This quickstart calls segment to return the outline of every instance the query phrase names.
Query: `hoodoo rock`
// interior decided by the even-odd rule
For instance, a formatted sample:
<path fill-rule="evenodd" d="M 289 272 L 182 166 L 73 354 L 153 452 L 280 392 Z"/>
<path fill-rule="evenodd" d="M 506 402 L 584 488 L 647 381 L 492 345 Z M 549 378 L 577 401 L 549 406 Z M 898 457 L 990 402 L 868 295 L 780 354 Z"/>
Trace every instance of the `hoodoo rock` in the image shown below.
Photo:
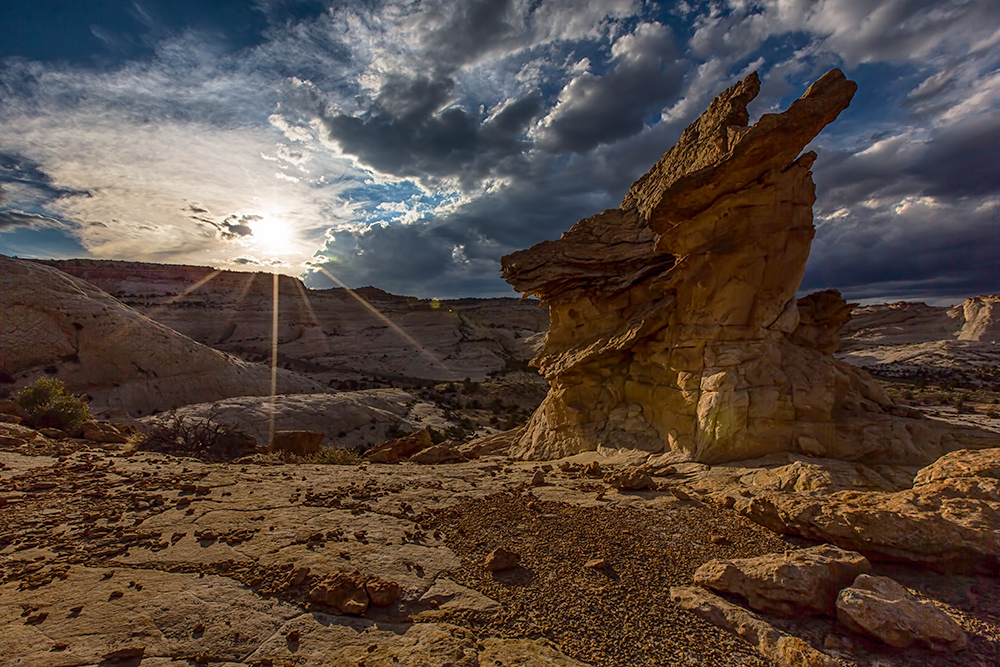
<path fill-rule="evenodd" d="M 839 332 L 850 310 L 835 290 L 796 300 L 813 237 L 812 206 L 816 197 L 810 170 L 817 154 L 801 150 L 847 107 L 857 87 L 836 69 L 819 78 L 784 114 L 767 114 L 749 128 L 747 106 L 761 88 L 755 72 L 723 93 L 647 174 L 634 183 L 620 207 L 580 221 L 557 240 L 544 242 L 502 258 L 503 277 L 524 295 L 535 295 L 549 308 L 551 323 L 544 346 L 533 362 L 550 382 L 550 391 L 511 452 L 525 458 L 555 458 L 601 447 L 630 448 L 708 463 L 754 458 L 778 451 L 794 451 L 843 459 L 929 462 L 948 449 L 933 429 L 913 427 L 890 415 L 892 401 L 868 375 L 833 358 Z"/>

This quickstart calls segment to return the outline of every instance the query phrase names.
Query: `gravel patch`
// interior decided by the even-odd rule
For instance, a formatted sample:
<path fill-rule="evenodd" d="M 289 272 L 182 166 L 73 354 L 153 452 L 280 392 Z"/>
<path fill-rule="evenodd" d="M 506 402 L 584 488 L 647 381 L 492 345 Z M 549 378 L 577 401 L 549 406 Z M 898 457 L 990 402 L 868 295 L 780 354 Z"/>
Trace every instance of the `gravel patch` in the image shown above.
<path fill-rule="evenodd" d="M 748 645 L 675 606 L 667 597 L 670 585 L 689 585 L 696 568 L 711 558 L 739 558 L 786 550 L 791 546 L 773 534 L 732 513 L 720 512 L 696 503 L 677 503 L 668 507 L 585 507 L 542 501 L 519 492 L 507 492 L 461 503 L 437 514 L 434 524 L 444 532 L 447 545 L 461 556 L 463 570 L 453 573 L 455 580 L 500 602 L 503 610 L 494 614 L 463 614 L 451 619 L 485 634 L 506 637 L 544 637 L 573 658 L 599 666 L 642 665 L 772 665 Z M 521 554 L 520 567 L 504 572 L 489 573 L 484 566 L 485 555 L 499 546 Z M 607 563 L 597 568 L 592 561 L 601 559 Z"/>

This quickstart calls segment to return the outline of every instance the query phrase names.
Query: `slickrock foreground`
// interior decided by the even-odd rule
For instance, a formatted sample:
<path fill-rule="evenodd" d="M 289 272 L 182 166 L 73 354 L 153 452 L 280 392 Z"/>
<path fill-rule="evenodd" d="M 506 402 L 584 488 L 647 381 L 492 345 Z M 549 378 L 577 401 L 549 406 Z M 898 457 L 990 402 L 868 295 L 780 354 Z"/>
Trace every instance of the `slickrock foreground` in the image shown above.
<path fill-rule="evenodd" d="M 647 174 L 635 182 L 620 207 L 582 220 L 556 241 L 547 241 L 502 258 L 503 276 L 521 293 L 537 296 L 549 308 L 551 324 L 543 349 L 534 361 L 552 387 L 513 450 L 519 456 L 536 459 L 553 458 L 604 446 L 673 454 L 676 459 L 714 463 L 752 458 L 783 450 L 841 459 L 926 464 L 958 445 L 943 431 L 924 422 L 893 416 L 893 402 L 867 374 L 833 358 L 839 331 L 849 316 L 849 308 L 835 291 L 796 299 L 814 233 L 811 209 L 816 197 L 810 170 L 817 154 L 801 150 L 849 104 L 857 86 L 836 69 L 819 78 L 784 114 L 767 114 L 749 128 L 747 106 L 761 87 L 755 73 L 721 94 Z"/>
<path fill-rule="evenodd" d="M 876 574 L 891 577 L 953 617 L 969 638 L 966 649 L 956 654 L 892 648 L 822 619 L 757 616 L 729 602 L 722 605 L 752 645 L 688 613 L 671 599 L 670 588 L 688 586 L 699 566 L 714 559 L 735 560 L 784 553 L 798 546 L 727 510 L 681 496 L 707 497 L 693 490 L 694 471 L 649 468 L 658 491 L 618 491 L 600 478 L 630 471 L 629 458 L 587 453 L 550 465 L 543 486 L 529 487 L 536 466 L 496 456 L 458 464 L 266 465 L 267 458 L 212 464 L 155 453 L 130 453 L 123 445 L 49 439 L 23 426 L 0 426 L 0 667 L 104 665 L 118 655 L 128 665 L 376 666 L 483 665 L 713 665 L 850 664 L 888 667 L 996 664 L 1000 657 L 1000 581 L 993 577 L 941 575 L 873 563 Z M 520 555 L 515 568 L 490 573 L 485 558 L 497 548 Z M 772 662 L 775 656 L 814 656 L 814 663 Z"/>

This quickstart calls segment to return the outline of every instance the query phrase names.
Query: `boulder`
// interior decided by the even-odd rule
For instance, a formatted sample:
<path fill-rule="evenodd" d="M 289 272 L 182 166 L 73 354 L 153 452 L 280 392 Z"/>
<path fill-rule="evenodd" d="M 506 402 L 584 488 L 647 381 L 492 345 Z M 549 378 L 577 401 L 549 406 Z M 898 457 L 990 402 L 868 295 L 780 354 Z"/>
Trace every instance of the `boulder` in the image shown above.
<path fill-rule="evenodd" d="M 421 464 L 434 464 L 454 462 L 466 460 L 464 456 L 452 446 L 445 444 L 439 444 L 420 451 L 410 457 L 409 460 Z"/>
<path fill-rule="evenodd" d="M 650 475 L 643 469 L 634 467 L 608 473 L 603 480 L 620 490 L 641 490 L 654 488 L 655 485 Z"/>
<path fill-rule="evenodd" d="M 743 511 L 750 518 L 778 532 L 792 533 L 860 552 L 871 559 L 907 562 L 945 572 L 995 574 L 1000 571 L 1000 492 L 997 470 L 1000 465 L 1000 448 L 956 451 L 917 472 L 913 488 L 895 492 L 841 490 L 820 497 L 796 493 L 764 493 L 752 499 Z"/>
<path fill-rule="evenodd" d="M 861 554 L 829 545 L 821 545 L 810 548 L 794 550 L 751 558 L 727 560 L 717 559 L 707 562 L 694 573 L 695 583 L 723 592 L 741 596 L 756 610 L 788 617 L 808 614 L 836 616 L 836 604 L 838 593 L 853 582 L 859 574 L 871 572 L 871 564 Z"/>
<path fill-rule="evenodd" d="M 365 582 L 364 587 L 371 604 L 377 606 L 389 606 L 396 602 L 401 596 L 402 592 L 401 588 L 397 583 L 384 580 L 378 577 L 370 576 Z"/>
<path fill-rule="evenodd" d="M 858 575 L 853 585 L 841 591 L 836 602 L 837 620 L 851 630 L 877 639 L 893 647 L 904 648 L 918 644 L 937 651 L 954 651 L 962 649 L 967 645 L 967 635 L 953 618 L 928 601 L 919 600 L 890 577 Z"/>
<path fill-rule="evenodd" d="M 295 430 L 275 431 L 268 449 L 272 452 L 281 452 L 304 456 L 320 452 L 325 435 L 322 431 Z"/>
<path fill-rule="evenodd" d="M 121 444 L 127 442 L 127 437 L 118 430 L 111 422 L 103 421 L 88 421 L 83 424 L 81 428 L 82 437 L 87 441 L 101 443 Z"/>
<path fill-rule="evenodd" d="M 402 459 L 407 458 L 423 450 L 433 446 L 430 432 L 426 429 L 421 430 L 395 439 L 386 441 L 371 448 L 363 456 L 372 463 L 397 463 Z"/>
<path fill-rule="evenodd" d="M 495 434 L 480 437 L 469 441 L 457 447 L 458 451 L 468 458 L 477 458 L 482 456 L 503 454 L 516 442 L 518 441 L 524 430 L 523 425 L 515 428 Z"/>

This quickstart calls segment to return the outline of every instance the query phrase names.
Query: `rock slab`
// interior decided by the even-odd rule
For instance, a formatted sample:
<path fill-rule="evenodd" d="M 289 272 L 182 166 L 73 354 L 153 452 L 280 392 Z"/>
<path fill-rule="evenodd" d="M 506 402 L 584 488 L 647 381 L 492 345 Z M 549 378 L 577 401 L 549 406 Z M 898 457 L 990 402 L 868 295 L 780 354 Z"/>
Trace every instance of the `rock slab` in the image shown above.
<path fill-rule="evenodd" d="M 841 667 L 841 663 L 814 648 L 802 639 L 785 634 L 755 614 L 725 600 L 697 586 L 686 586 L 670 588 L 670 597 L 675 603 L 710 623 L 741 638 L 755 647 L 764 656 L 782 667 Z"/>
<path fill-rule="evenodd" d="M 694 580 L 697 584 L 745 598 L 754 610 L 793 618 L 801 613 L 836 616 L 837 595 L 860 575 L 871 571 L 871 563 L 859 553 L 844 550 L 832 545 L 819 545 L 814 547 L 789 551 L 752 558 L 727 560 L 715 559 L 704 564 L 695 573 Z"/>
<path fill-rule="evenodd" d="M 891 578 L 878 576 L 860 575 L 853 585 L 841 591 L 836 603 L 838 621 L 853 631 L 870 636 L 894 647 L 903 648 L 918 644 L 937 651 L 953 651 L 963 649 L 967 644 L 967 635 L 954 619 L 928 601 L 920 601 L 906 589 Z"/>

